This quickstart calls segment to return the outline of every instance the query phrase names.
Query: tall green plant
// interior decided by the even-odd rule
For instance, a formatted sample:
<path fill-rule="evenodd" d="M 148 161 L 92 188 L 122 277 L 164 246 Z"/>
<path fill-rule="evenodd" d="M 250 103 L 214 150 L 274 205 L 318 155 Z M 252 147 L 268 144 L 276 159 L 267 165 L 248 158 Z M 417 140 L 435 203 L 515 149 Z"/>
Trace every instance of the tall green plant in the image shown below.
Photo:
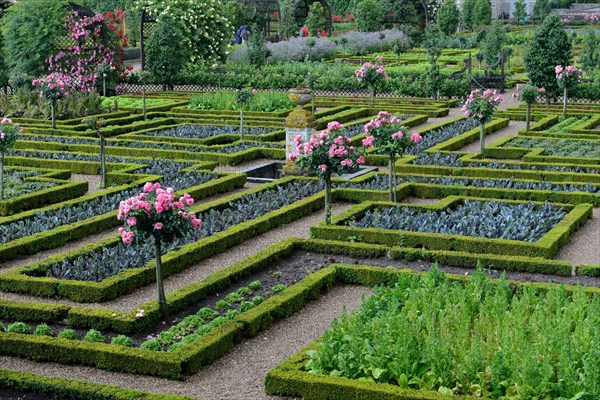
<path fill-rule="evenodd" d="M 183 46 L 173 45 L 184 40 L 183 35 L 177 24 L 167 20 L 161 20 L 156 28 L 148 39 L 145 51 L 146 53 L 146 67 L 147 71 L 155 81 L 163 84 L 163 90 L 167 90 L 167 85 L 172 85 L 177 77 L 182 71 L 187 61 L 188 54 Z"/>
<path fill-rule="evenodd" d="M 584 39 L 582 53 L 581 51 L 580 61 L 584 69 L 589 70 L 600 67 L 600 51 L 599 47 L 600 43 L 594 29 L 590 29 Z"/>
<path fill-rule="evenodd" d="M 542 20 L 546 18 L 550 13 L 551 9 L 550 5 L 549 0 L 536 0 L 533 10 L 533 16 L 537 19 Z"/>
<path fill-rule="evenodd" d="M 492 11 L 492 5 L 490 0 L 475 0 L 473 11 L 473 27 L 481 27 L 489 25 L 491 23 Z"/>
<path fill-rule="evenodd" d="M 462 2 L 461 15 L 464 29 L 469 30 L 473 30 L 473 11 L 476 0 L 465 0 Z"/>
<path fill-rule="evenodd" d="M 83 119 L 82 122 L 87 128 L 95 131 L 100 140 L 100 169 L 101 181 L 100 185 L 102 189 L 107 189 L 107 177 L 105 149 L 106 145 L 105 137 L 102 131 L 101 132 L 102 127 L 106 125 L 106 120 L 94 116 L 90 116 L 90 117 Z"/>
<path fill-rule="evenodd" d="M 14 123 L 10 119 L 6 118 L 2 118 L 0 121 L 0 200 L 4 199 L 3 185 L 4 183 L 4 156 L 6 151 L 14 146 L 16 142 L 18 134 L 24 132 L 20 128 L 18 124 Z"/>
<path fill-rule="evenodd" d="M 526 4 L 524 0 L 517 0 L 514 4 L 514 9 L 512 17 L 518 23 L 523 22 L 527 15 L 526 8 Z"/>
<path fill-rule="evenodd" d="M 446 35 L 451 35 L 456 33 L 458 27 L 459 21 L 459 11 L 455 0 L 444 0 L 438 11 L 436 15 L 436 21 L 442 33 Z"/>
<path fill-rule="evenodd" d="M 33 76 L 42 76 L 46 70 L 46 60 L 57 52 L 60 47 L 61 40 L 66 39 L 67 33 L 64 26 L 69 8 L 69 0 L 22 0 L 9 7 L 5 15 L 2 19 L 2 32 L 4 39 L 6 62 L 12 74 L 23 74 Z"/>
<path fill-rule="evenodd" d="M 486 28 L 485 34 L 480 46 L 483 57 L 487 64 L 490 65 L 494 64 L 498 60 L 498 55 L 506 42 L 506 32 L 503 26 L 496 20 L 490 27 Z"/>
<path fill-rule="evenodd" d="M 322 31 L 324 31 L 327 27 L 327 20 L 325 16 L 325 11 L 323 7 L 320 2 L 316 1 L 310 5 L 307 18 L 305 23 L 308 29 L 309 29 L 309 33 L 315 36 L 320 36 Z"/>
<path fill-rule="evenodd" d="M 526 51 L 525 58 L 525 63 L 526 71 L 532 84 L 537 87 L 541 87 L 545 88 L 547 98 L 556 98 L 560 92 L 555 74 L 555 65 L 569 65 L 571 58 L 571 43 L 558 16 L 550 14 L 536 30 L 533 39 L 530 43 Z"/>
<path fill-rule="evenodd" d="M 382 22 L 382 9 L 378 2 L 374 0 L 363 0 L 356 6 L 355 16 L 359 30 L 363 32 L 372 32 L 380 30 Z"/>
<path fill-rule="evenodd" d="M 278 24 L 278 33 L 281 38 L 286 40 L 293 36 L 297 34 L 298 30 L 298 25 L 295 20 L 294 16 L 292 0 L 280 0 L 280 14 Z"/>

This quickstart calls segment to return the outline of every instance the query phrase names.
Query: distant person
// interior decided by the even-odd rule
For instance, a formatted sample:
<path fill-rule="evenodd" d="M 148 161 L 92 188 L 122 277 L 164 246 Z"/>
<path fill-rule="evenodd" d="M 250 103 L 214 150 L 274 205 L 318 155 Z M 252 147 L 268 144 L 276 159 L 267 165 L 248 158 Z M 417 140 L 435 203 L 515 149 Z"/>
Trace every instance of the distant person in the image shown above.
<path fill-rule="evenodd" d="M 235 40 L 237 45 L 241 45 L 242 43 L 247 42 L 251 35 L 251 32 L 249 27 L 245 25 L 241 25 L 236 32 Z"/>
<path fill-rule="evenodd" d="M 300 37 L 307 37 L 309 36 L 309 32 L 307 26 L 305 25 L 301 28 L 300 33 Z"/>

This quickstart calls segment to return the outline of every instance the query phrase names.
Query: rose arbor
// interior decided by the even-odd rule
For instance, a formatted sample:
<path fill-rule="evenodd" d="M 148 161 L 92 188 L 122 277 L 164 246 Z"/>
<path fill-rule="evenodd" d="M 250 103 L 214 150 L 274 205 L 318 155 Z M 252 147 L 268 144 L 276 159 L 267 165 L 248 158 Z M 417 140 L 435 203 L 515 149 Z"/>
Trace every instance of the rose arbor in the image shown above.
<path fill-rule="evenodd" d="M 480 127 L 480 146 L 481 154 L 483 157 L 485 146 L 485 123 L 490 121 L 493 113 L 497 107 L 503 100 L 503 96 L 499 95 L 496 90 L 488 89 L 482 92 L 480 89 L 475 89 L 470 94 L 462 108 L 462 110 L 465 114 L 468 117 L 479 121 Z"/>
<path fill-rule="evenodd" d="M 361 150 L 350 145 L 351 141 L 348 137 L 344 136 L 344 127 L 338 122 L 329 122 L 327 129 L 313 135 L 308 141 L 304 142 L 302 135 L 295 136 L 294 143 L 297 149 L 289 155 L 289 160 L 296 163 L 301 170 L 309 174 L 318 176 L 325 184 L 325 220 L 326 224 L 330 224 L 331 218 L 331 176 L 335 173 L 339 175 L 355 171 L 359 165 L 364 164 L 365 160 Z"/>
<path fill-rule="evenodd" d="M 583 75 L 584 71 L 576 67 L 571 65 L 564 67 L 564 69 L 562 65 L 557 65 L 555 68 L 556 78 L 559 86 L 563 91 L 563 118 L 567 118 L 567 104 L 568 90 L 572 88 L 575 84 L 581 82 Z"/>
<path fill-rule="evenodd" d="M 407 129 L 401 125 L 399 119 L 385 111 L 381 111 L 376 118 L 372 120 L 364 126 L 364 130 L 367 135 L 362 144 L 367 147 L 375 146 L 377 153 L 389 156 L 389 196 L 390 201 L 397 202 L 395 161 L 397 156 L 403 153 L 405 149 L 421 141 L 422 137 L 415 131 L 409 136 Z"/>
<path fill-rule="evenodd" d="M 370 108 L 373 108 L 375 93 L 376 89 L 380 89 L 388 78 L 388 76 L 383 65 L 379 64 L 383 59 L 378 55 L 376 64 L 369 62 L 365 62 L 360 69 L 356 70 L 355 73 L 358 82 L 366 86 L 369 90 L 369 100 Z"/>
<path fill-rule="evenodd" d="M 159 183 L 146 183 L 142 193 L 120 203 L 117 219 L 124 221 L 124 227 L 118 228 L 124 244 L 142 243 L 150 238 L 154 239 L 155 246 L 156 268 L 157 296 L 160 311 L 163 319 L 167 318 L 167 308 L 162 279 L 161 243 L 168 242 L 181 238 L 194 229 L 200 229 L 202 221 L 195 214 L 188 211 L 188 207 L 194 205 L 194 199 L 188 194 L 184 194 L 176 202 L 173 188 L 162 189 Z"/>
<path fill-rule="evenodd" d="M 4 172 L 4 156 L 6 151 L 14 146 L 15 142 L 16 142 L 18 133 L 23 133 L 23 130 L 19 128 L 19 125 L 14 123 L 10 119 L 6 118 L 2 118 L 0 121 L 0 200 L 3 200 Z"/>

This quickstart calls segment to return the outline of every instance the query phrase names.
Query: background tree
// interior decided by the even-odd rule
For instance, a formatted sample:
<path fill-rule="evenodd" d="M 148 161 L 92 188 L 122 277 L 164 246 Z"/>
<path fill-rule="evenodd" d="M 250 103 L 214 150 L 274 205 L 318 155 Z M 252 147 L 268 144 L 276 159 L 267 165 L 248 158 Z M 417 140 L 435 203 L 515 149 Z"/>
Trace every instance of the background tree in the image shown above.
<path fill-rule="evenodd" d="M 458 8 L 456 4 L 456 0 L 445 0 L 440 7 L 437 13 L 436 18 L 437 24 L 442 32 L 446 35 L 451 35 L 456 33 L 459 22 L 459 12 Z"/>
<path fill-rule="evenodd" d="M 187 60 L 187 50 L 181 46 L 173 46 L 174 43 L 179 43 L 183 38 L 183 34 L 177 25 L 171 21 L 167 20 L 162 20 L 154 30 L 148 40 L 146 46 L 146 68 L 153 80 L 163 85 L 163 90 L 167 90 L 167 85 L 173 85 L 176 78 L 183 68 Z"/>
<path fill-rule="evenodd" d="M 490 0 L 475 0 L 473 11 L 473 27 L 480 27 L 489 25 L 491 23 L 492 11 L 492 6 Z"/>
<path fill-rule="evenodd" d="M 320 2 L 313 2 L 309 7 L 308 15 L 305 23 L 310 33 L 315 36 L 320 36 L 322 31 L 326 30 L 327 26 L 327 20 L 325 16 L 325 11 L 323 7 Z"/>
<path fill-rule="evenodd" d="M 9 71 L 7 66 L 5 62 L 5 58 L 4 57 L 0 57 L 0 89 L 4 88 L 6 90 L 9 83 Z M 0 54 L 3 48 L 3 38 L 1 34 L 0 35 Z"/>
<path fill-rule="evenodd" d="M 355 13 L 355 17 L 358 25 L 359 30 L 363 32 L 372 32 L 380 30 L 382 22 L 381 18 L 382 16 L 382 10 L 380 4 L 374 0 L 363 0 L 357 5 Z"/>
<path fill-rule="evenodd" d="M 46 60 L 57 52 L 59 41 L 67 36 L 64 26 L 69 8 L 69 0 L 22 0 L 9 7 L 2 20 L 2 33 L 4 38 L 5 60 L 12 74 L 23 74 L 33 76 L 42 76 L 46 71 Z"/>
<path fill-rule="evenodd" d="M 524 0 L 517 0 L 514 4 L 513 18 L 517 23 L 523 22 L 527 15 L 526 8 L 526 4 Z"/>
<path fill-rule="evenodd" d="M 498 59 L 498 55 L 502 48 L 506 42 L 506 32 L 503 26 L 496 20 L 490 27 L 486 28 L 484 37 L 480 45 L 481 51 L 484 59 L 487 64 L 490 65 L 494 64 Z"/>
<path fill-rule="evenodd" d="M 469 30 L 469 31 L 473 29 L 473 11 L 476 0 L 464 0 L 462 4 L 461 14 L 464 29 Z"/>
<path fill-rule="evenodd" d="M 525 67 L 532 84 L 537 87 L 541 87 L 545 88 L 547 98 L 555 98 L 559 95 L 559 90 L 555 75 L 555 65 L 569 65 L 571 58 L 571 43 L 558 16 L 554 15 L 549 15 L 535 31 L 534 36 L 530 44 L 526 50 L 525 59 Z"/>
<path fill-rule="evenodd" d="M 549 1 L 547 0 L 536 0 L 533 10 L 533 16 L 537 19 L 543 20 L 544 19 L 549 15 L 551 10 Z"/>
<path fill-rule="evenodd" d="M 586 71 L 595 68 L 600 68 L 600 62 L 599 43 L 598 38 L 594 29 L 590 29 L 585 37 L 583 44 L 583 48 L 580 57 L 580 61 Z"/>

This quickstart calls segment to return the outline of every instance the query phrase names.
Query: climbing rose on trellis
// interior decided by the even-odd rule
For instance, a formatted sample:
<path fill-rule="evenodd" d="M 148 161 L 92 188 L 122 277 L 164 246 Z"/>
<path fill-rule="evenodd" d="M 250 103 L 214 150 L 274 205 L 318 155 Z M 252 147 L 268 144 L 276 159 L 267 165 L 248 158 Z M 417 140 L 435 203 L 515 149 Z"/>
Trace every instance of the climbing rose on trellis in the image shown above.
<path fill-rule="evenodd" d="M 68 15 L 65 25 L 70 41 L 70 46 L 47 59 L 49 71 L 70 77 L 72 89 L 83 92 L 89 92 L 95 89 L 98 77 L 97 66 L 101 64 L 110 65 L 113 69 L 117 70 L 125 77 L 128 70 L 123 68 L 122 64 L 115 59 L 119 47 L 118 43 L 110 43 L 107 38 L 103 36 L 102 30 L 105 18 L 102 14 L 96 14 L 92 17 L 82 16 L 77 11 Z"/>
<path fill-rule="evenodd" d="M 290 161 L 295 162 L 303 172 L 317 176 L 325 182 L 326 191 L 325 200 L 325 221 L 329 225 L 331 216 L 331 178 L 334 173 L 340 175 L 356 171 L 358 166 L 365 163 L 364 153 L 363 149 L 358 149 L 351 145 L 351 139 L 344 135 L 344 129 L 343 125 L 336 121 L 328 123 L 328 128 L 319 133 L 312 135 L 308 142 L 304 142 L 301 134 L 294 138 L 294 143 L 296 150 L 291 153 L 289 157 Z"/>
<path fill-rule="evenodd" d="M 390 201 L 397 201 L 395 161 L 397 156 L 402 154 L 406 149 L 421 141 L 422 137 L 416 131 L 409 135 L 408 130 L 401 124 L 401 120 L 385 111 L 380 111 L 375 119 L 373 119 L 364 126 L 364 130 L 367 135 L 363 140 L 362 144 L 367 147 L 374 146 L 377 153 L 387 155 L 389 159 L 389 187 Z"/>
<path fill-rule="evenodd" d="M 485 123 L 490 121 L 493 113 L 497 107 L 503 100 L 503 95 L 498 94 L 496 90 L 486 89 L 485 91 L 481 91 L 481 89 L 475 89 L 470 94 L 462 108 L 462 110 L 467 117 L 478 120 L 480 125 L 480 145 L 481 153 L 483 156 L 485 144 L 484 140 L 485 134 Z"/>
<path fill-rule="evenodd" d="M 122 236 L 122 240 L 125 244 L 142 243 L 152 237 L 155 243 L 156 277 L 158 298 L 158 302 L 162 317 L 166 320 L 167 316 L 167 308 L 162 279 L 161 242 L 171 242 L 175 239 L 183 237 L 192 230 L 201 228 L 202 221 L 195 214 L 190 212 L 188 208 L 194 204 L 194 200 L 189 194 L 185 194 L 176 200 L 172 188 L 162 189 L 160 183 L 148 183 L 144 185 L 142 193 L 120 203 L 117 219 L 124 222 L 124 227 L 119 228 L 119 232 Z"/>

